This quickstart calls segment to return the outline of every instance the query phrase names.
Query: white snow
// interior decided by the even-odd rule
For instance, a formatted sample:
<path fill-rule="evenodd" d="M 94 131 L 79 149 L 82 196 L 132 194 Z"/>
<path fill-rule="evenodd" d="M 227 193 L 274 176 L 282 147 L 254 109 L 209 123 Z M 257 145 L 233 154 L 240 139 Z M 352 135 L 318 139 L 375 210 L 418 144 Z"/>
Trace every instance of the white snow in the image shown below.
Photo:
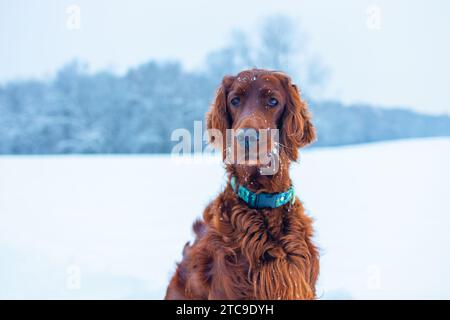
<path fill-rule="evenodd" d="M 0 298 L 163 298 L 165 289 L 185 242 L 192 239 L 191 225 L 201 214 L 205 206 L 221 189 L 225 181 L 224 171 L 217 158 L 195 159 L 173 159 L 168 156 L 34 156 L 30 157 L 4 156 L 0 158 Z M 315 217 L 316 241 L 321 249 L 321 273 L 318 291 L 321 298 L 395 298 L 450 298 L 450 169 L 450 138 L 433 138 L 321 149 L 303 150 L 300 163 L 291 170 L 297 193 L 311 216 Z"/>

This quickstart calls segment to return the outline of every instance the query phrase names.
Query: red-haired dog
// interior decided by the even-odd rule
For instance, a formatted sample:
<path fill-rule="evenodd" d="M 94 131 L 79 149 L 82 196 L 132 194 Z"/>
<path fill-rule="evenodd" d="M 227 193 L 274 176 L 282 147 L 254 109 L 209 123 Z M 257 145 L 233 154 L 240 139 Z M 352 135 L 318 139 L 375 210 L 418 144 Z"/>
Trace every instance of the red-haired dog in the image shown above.
<path fill-rule="evenodd" d="M 225 76 L 218 90 L 215 100 L 207 114 L 207 129 L 216 129 L 222 134 L 210 136 L 210 142 L 221 147 L 225 161 L 228 178 L 227 187 L 205 209 L 203 219 L 193 223 L 196 239 L 192 245 L 186 244 L 183 254 L 183 260 L 179 263 L 167 290 L 166 299 L 315 299 L 315 286 L 319 271 L 319 254 L 312 240 L 313 232 L 311 219 L 305 215 L 303 206 L 295 194 L 289 174 L 289 163 L 298 159 L 298 149 L 312 142 L 315 138 L 315 132 L 306 103 L 301 98 L 298 90 L 287 75 L 280 72 L 252 69 L 240 73 L 236 76 Z M 257 151 L 259 156 L 266 155 L 269 161 L 250 160 L 250 149 L 261 142 L 265 142 L 268 152 Z M 277 139 L 261 133 L 278 129 Z M 234 132 L 231 145 L 226 139 L 228 128 Z M 270 174 L 262 172 L 269 167 L 273 168 Z"/>

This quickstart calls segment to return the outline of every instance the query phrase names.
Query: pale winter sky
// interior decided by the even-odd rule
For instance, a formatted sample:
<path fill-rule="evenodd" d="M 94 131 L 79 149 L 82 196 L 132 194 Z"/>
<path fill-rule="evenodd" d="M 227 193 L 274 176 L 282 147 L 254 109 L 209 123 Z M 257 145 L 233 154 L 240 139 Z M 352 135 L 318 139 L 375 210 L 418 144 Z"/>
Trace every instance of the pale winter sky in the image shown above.
<path fill-rule="evenodd" d="M 346 103 L 363 102 L 384 106 L 406 106 L 422 112 L 450 114 L 450 0 L 339 0 L 304 0 L 232 0 L 222 1 L 200 0 L 131 1 L 115 0 L 0 0 L 0 82 L 31 77 L 50 77 L 64 64 L 75 58 L 88 62 L 92 71 L 109 68 L 119 72 L 152 59 L 170 60 L 179 59 L 187 69 L 200 68 L 206 53 L 227 44 L 232 29 L 254 32 L 266 17 L 276 14 L 287 14 L 300 24 L 308 35 L 308 49 L 319 55 L 332 72 L 325 90 L 318 93 L 321 98 L 341 100 Z M 67 7 L 73 4 L 78 5 L 81 10 L 81 29 L 71 31 L 67 26 Z M 370 13 L 373 6 L 380 9 L 380 19 L 373 20 Z"/>

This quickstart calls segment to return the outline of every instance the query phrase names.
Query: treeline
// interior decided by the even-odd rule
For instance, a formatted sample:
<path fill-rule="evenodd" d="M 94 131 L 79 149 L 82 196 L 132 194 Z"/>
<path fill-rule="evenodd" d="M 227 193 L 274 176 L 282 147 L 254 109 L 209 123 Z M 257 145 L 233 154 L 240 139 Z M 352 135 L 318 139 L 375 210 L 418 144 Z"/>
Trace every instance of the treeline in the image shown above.
<path fill-rule="evenodd" d="M 296 32 L 292 22 L 282 17 L 272 17 L 262 29 L 259 43 L 249 48 L 248 36 L 240 31 L 234 33 L 228 46 L 211 53 L 207 58 L 203 70 L 195 72 L 185 71 L 179 63 L 161 63 L 153 61 L 130 70 L 125 75 L 117 75 L 107 72 L 89 73 L 84 65 L 78 62 L 71 63 L 61 69 L 53 79 L 45 81 L 22 81 L 8 83 L 0 87 L 0 154 L 131 153 L 169 153 L 175 143 L 170 141 L 171 132 L 178 128 L 193 129 L 194 120 L 202 120 L 213 98 L 216 88 L 224 74 L 235 73 L 242 69 L 255 66 L 286 71 L 292 75 L 305 93 L 324 84 L 327 74 L 326 69 L 315 58 L 302 55 L 303 47 L 293 47 L 291 43 L 301 43 L 302 35 Z M 363 106 L 343 106 L 337 102 L 319 102 L 307 96 L 318 133 L 318 140 L 315 146 L 329 146 L 404 138 L 450 135 L 450 118 L 445 116 L 430 116 L 399 109 L 392 110 Z"/>

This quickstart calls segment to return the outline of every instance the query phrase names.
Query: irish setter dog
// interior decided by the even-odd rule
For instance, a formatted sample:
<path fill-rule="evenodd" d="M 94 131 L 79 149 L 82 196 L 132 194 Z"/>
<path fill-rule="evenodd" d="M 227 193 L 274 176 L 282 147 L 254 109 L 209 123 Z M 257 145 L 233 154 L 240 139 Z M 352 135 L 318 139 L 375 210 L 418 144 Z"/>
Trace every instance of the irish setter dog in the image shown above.
<path fill-rule="evenodd" d="M 258 161 L 240 163 L 226 162 L 228 182 L 224 190 L 205 209 L 202 220 L 196 221 L 193 226 L 196 238 L 192 245 L 187 243 L 183 251 L 183 258 L 169 284 L 165 299 L 315 299 L 315 286 L 319 271 L 319 259 L 318 250 L 312 242 L 313 231 L 311 218 L 306 215 L 299 199 L 294 195 L 291 201 L 279 206 L 260 208 L 251 206 L 238 195 L 234 184 L 242 185 L 253 193 L 279 194 L 291 188 L 292 184 L 289 174 L 289 163 L 298 159 L 298 149 L 312 142 L 315 138 L 315 132 L 306 103 L 301 99 L 299 91 L 286 74 L 280 72 L 257 69 L 243 71 L 236 76 L 225 76 L 210 110 L 207 114 L 207 129 L 216 129 L 223 133 L 221 140 L 210 134 L 210 143 L 219 145 L 224 155 L 230 150 L 224 139 L 227 129 L 239 130 L 245 128 L 258 130 L 279 129 L 279 142 L 270 140 L 271 144 L 278 147 L 276 154 L 280 165 L 273 174 L 261 174 L 261 168 L 265 165 Z M 248 161 L 248 142 L 243 146 Z M 233 150 L 239 149 L 239 144 L 235 143 Z"/>

